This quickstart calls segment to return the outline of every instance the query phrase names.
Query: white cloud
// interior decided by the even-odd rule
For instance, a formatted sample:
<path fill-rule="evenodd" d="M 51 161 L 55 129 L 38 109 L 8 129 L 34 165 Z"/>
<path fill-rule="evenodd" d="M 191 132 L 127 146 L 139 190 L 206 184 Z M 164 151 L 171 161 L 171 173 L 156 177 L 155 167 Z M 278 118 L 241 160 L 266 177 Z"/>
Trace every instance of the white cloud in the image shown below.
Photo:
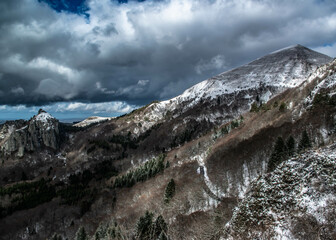
<path fill-rule="evenodd" d="M 129 112 L 135 108 L 135 106 L 129 105 L 124 102 L 117 101 L 119 102 L 114 102 L 92 103 L 83 103 L 79 102 L 63 103 L 58 104 L 54 107 L 54 111 L 59 112 L 64 112 L 68 111 L 71 112 L 85 112 L 89 113 L 91 112 L 95 114 L 106 113 L 114 114 L 117 113 L 125 113 Z"/>

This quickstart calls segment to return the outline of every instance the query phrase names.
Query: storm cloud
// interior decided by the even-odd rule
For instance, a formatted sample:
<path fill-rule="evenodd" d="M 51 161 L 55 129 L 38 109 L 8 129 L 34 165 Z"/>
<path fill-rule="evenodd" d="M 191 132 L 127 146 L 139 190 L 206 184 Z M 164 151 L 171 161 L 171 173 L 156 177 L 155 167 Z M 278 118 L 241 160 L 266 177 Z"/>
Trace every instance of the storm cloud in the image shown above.
<path fill-rule="evenodd" d="M 66 11 L 56 11 L 47 4 L 42 2 L 29 0 L 1 0 L 0 5 L 0 27 L 1 31 L 0 44 L 0 105 L 23 105 L 30 106 L 51 104 L 64 103 L 64 109 L 75 103 L 79 109 L 85 108 L 82 104 L 119 102 L 122 106 L 120 112 L 130 109 L 127 105 L 142 105 L 154 100 L 160 100 L 174 97 L 189 87 L 211 76 L 247 62 L 277 49 L 298 43 L 336 57 L 336 2 L 332 0 L 319 1 L 313 0 L 302 1 L 284 0 L 277 1 L 263 0 L 183 0 L 147 1 L 143 2 L 131 1 L 126 4 L 108 0 L 90 0 L 86 2 L 85 14 L 76 14 Z"/>

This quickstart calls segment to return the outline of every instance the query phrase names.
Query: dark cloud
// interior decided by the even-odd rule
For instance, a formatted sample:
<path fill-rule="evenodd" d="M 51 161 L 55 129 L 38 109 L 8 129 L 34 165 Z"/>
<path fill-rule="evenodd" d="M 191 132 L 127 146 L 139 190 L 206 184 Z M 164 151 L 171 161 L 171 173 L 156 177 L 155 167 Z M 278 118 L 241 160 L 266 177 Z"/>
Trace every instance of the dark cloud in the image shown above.
<path fill-rule="evenodd" d="M 298 43 L 333 55 L 336 51 L 336 2 L 331 0 L 321 1 L 310 0 L 304 1 L 236 0 L 183 0 L 149 1 L 142 2 L 130 1 L 126 4 L 120 4 L 116 1 L 104 0 L 89 0 L 83 8 L 84 1 L 77 1 L 79 5 L 72 10 L 62 10 L 60 5 L 49 5 L 38 1 L 2 0 L 0 4 L 0 28 L 1 32 L 0 45 L 0 105 L 41 105 L 57 102 L 76 102 L 77 106 L 81 102 L 102 102 L 117 101 L 135 105 L 142 105 L 155 99 L 159 100 L 174 97 L 190 86 L 211 76 L 247 62 L 279 48 Z M 76 11 L 84 14 L 71 14 Z M 121 109 L 130 109 L 123 105 Z M 58 1 L 42 1 L 49 3 Z"/>

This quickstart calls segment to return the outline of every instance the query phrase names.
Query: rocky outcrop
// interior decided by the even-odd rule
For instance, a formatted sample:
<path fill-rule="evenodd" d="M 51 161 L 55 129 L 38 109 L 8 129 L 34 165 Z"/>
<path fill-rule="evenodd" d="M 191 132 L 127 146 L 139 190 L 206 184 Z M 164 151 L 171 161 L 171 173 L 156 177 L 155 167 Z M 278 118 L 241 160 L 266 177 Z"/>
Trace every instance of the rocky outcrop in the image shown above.
<path fill-rule="evenodd" d="M 25 125 L 20 128 L 15 128 L 15 124 L 10 127 L 6 127 L 12 131 L 7 131 L 7 136 L 9 132 L 9 135 L 4 140 L 1 145 L 1 149 L 4 153 L 8 155 L 16 153 L 18 157 L 22 157 L 26 151 L 32 152 L 37 149 L 46 148 L 44 147 L 50 148 L 54 150 L 58 149 L 59 145 L 59 121 L 53 117 L 48 113 L 41 109 L 40 109 L 37 115 L 30 119 Z"/>
<path fill-rule="evenodd" d="M 21 128 L 27 124 L 27 121 L 23 120 L 17 120 L 13 121 L 7 121 L 4 123 L 0 125 L 0 144 L 1 146 L 1 142 L 6 141 L 13 131 L 17 129 Z"/>

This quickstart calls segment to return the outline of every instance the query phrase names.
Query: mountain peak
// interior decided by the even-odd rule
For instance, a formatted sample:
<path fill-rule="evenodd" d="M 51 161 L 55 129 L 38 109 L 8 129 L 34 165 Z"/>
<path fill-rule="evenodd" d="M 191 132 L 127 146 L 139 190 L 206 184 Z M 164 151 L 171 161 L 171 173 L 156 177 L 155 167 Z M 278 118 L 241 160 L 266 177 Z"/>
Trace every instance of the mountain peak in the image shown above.
<path fill-rule="evenodd" d="M 296 45 L 292 45 L 275 51 L 248 64 L 249 65 L 257 65 L 261 64 L 264 65 L 268 65 L 274 63 L 278 64 L 281 63 L 286 63 L 296 61 L 307 62 L 305 63 L 316 65 L 321 65 L 326 63 L 332 60 L 332 58 L 324 54 L 317 52 L 302 45 L 298 44 Z"/>
<path fill-rule="evenodd" d="M 39 109 L 38 114 L 35 116 L 34 117 L 35 120 L 43 122 L 48 122 L 48 120 L 54 120 L 55 118 L 53 116 L 42 109 Z"/>
<path fill-rule="evenodd" d="M 252 103 L 257 97 L 266 103 L 270 98 L 283 91 L 284 89 L 298 87 L 313 72 L 320 66 L 331 61 L 332 58 L 298 44 L 278 50 L 242 66 L 222 73 L 199 83 L 186 90 L 180 95 L 172 99 L 157 104 L 157 108 L 151 116 L 156 119 L 164 116 L 166 111 L 184 112 L 205 103 L 215 106 L 222 105 L 227 107 L 224 114 L 228 116 L 232 116 L 239 115 L 242 111 L 247 111 Z M 213 121 L 228 121 L 224 118 L 214 116 Z M 234 108 L 232 104 L 237 99 L 239 95 L 240 103 Z M 204 114 L 209 116 L 209 113 Z"/>
<path fill-rule="evenodd" d="M 302 48 L 307 48 L 299 44 L 294 44 L 296 45 L 290 45 L 279 49 L 274 51 L 274 52 L 278 52 L 289 49 Z"/>

